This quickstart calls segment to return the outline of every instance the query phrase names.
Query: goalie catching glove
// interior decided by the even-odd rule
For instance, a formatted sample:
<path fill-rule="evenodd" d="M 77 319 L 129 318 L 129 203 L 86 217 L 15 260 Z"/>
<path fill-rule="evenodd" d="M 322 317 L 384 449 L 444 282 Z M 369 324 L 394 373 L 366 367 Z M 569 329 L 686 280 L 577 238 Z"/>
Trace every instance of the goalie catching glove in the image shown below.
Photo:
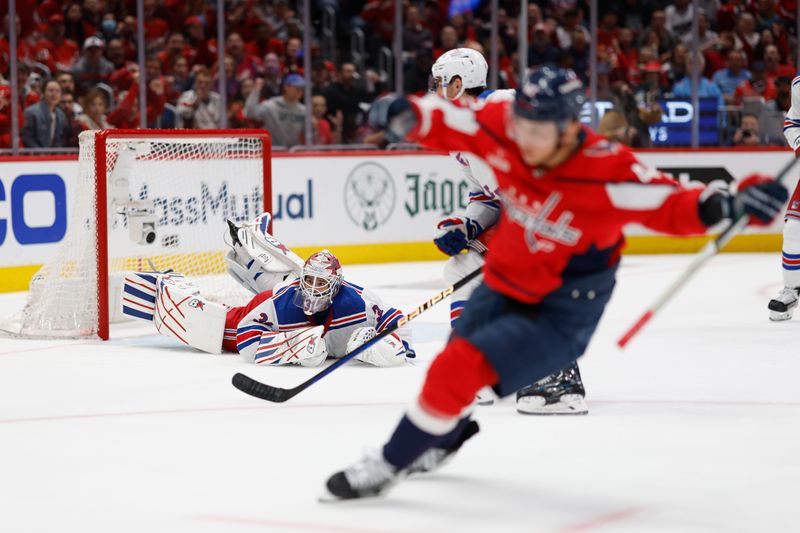
<path fill-rule="evenodd" d="M 406 358 L 407 348 L 397 334 L 393 333 L 376 342 L 355 357 L 355 359 L 375 366 L 384 367 L 397 366 L 403 364 Z M 373 339 L 377 334 L 375 328 L 369 327 L 362 327 L 353 332 L 347 344 L 347 353 L 350 353 L 365 343 Z"/>

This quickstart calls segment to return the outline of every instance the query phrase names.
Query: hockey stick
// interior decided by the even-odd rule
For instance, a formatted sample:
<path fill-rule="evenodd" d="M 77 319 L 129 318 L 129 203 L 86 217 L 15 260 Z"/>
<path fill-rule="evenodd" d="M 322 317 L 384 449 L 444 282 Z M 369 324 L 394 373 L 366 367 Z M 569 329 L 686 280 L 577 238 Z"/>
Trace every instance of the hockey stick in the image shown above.
<path fill-rule="evenodd" d="M 289 400 L 352 359 L 378 341 L 391 334 L 465 285 L 481 274 L 482 267 L 471 272 L 451 286 L 444 289 L 426 301 L 411 312 L 400 319 L 395 326 L 386 329 L 378 334 L 374 338 L 360 346 L 299 385 L 290 389 L 286 389 L 265 384 L 251 378 L 241 373 L 236 373 L 232 379 L 233 386 L 247 394 L 264 400 L 279 403 Z"/>
<path fill-rule="evenodd" d="M 688 267 L 667 287 L 655 301 L 625 333 L 618 339 L 617 344 L 623 350 L 633 337 L 638 334 L 641 330 L 652 318 L 680 289 L 695 273 L 702 266 L 719 252 L 730 240 L 741 232 L 747 225 L 750 219 L 749 215 L 744 215 L 730 224 L 727 229 L 716 238 L 707 243 L 695 257 Z M 783 167 L 774 179 L 779 182 L 783 182 L 800 159 L 794 158 Z"/>

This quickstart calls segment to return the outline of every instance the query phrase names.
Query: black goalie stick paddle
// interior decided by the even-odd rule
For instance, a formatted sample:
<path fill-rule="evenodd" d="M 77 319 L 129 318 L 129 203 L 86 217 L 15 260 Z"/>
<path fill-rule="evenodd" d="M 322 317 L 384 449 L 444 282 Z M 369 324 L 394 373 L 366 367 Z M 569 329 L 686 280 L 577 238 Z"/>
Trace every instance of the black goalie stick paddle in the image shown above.
<path fill-rule="evenodd" d="M 247 394 L 270 402 L 281 403 L 292 398 L 346 363 L 378 341 L 389 335 L 438 303 L 442 301 L 481 274 L 481 268 L 477 268 L 453 285 L 444 289 L 426 301 L 407 315 L 402 317 L 395 326 L 386 329 L 379 333 L 375 337 L 339 359 L 296 387 L 288 389 L 273 386 L 260 382 L 241 373 L 236 373 L 232 379 L 233 386 Z"/>

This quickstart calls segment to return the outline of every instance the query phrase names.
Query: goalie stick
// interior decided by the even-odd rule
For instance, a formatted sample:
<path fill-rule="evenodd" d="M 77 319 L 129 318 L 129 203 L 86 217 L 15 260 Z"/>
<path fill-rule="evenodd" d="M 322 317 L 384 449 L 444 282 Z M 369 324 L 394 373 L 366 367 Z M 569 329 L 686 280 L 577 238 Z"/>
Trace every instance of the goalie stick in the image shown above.
<path fill-rule="evenodd" d="M 288 389 L 273 386 L 260 382 L 241 373 L 236 373 L 232 379 L 233 386 L 247 394 L 261 399 L 277 403 L 281 403 L 289 400 L 349 361 L 376 342 L 391 334 L 459 289 L 481 274 L 482 267 L 471 272 L 451 286 L 446 288 L 430 298 L 411 312 L 400 319 L 395 326 L 385 329 L 369 341 L 363 344 L 296 387 Z"/>
<path fill-rule="evenodd" d="M 620 349 L 624 349 L 630 341 L 652 318 L 706 262 L 716 255 L 730 240 L 741 232 L 748 225 L 750 218 L 747 214 L 729 224 L 727 229 L 716 238 L 707 243 L 695 257 L 688 267 L 662 292 L 656 300 L 622 336 L 618 339 L 617 343 Z M 774 180 L 782 183 L 800 159 L 794 158 L 783 167 Z"/>

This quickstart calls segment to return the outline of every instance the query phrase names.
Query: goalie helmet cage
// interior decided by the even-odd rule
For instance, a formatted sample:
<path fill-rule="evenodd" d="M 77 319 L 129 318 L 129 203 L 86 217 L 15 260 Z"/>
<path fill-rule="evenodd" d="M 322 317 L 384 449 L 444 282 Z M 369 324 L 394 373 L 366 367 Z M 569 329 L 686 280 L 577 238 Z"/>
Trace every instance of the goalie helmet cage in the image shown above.
<path fill-rule="evenodd" d="M 119 312 L 108 304 L 122 300 L 121 273 L 110 281 L 110 272 L 120 273 L 129 270 L 171 269 L 191 277 L 198 276 L 201 294 L 231 304 L 242 304 L 250 296 L 226 274 L 224 234 L 226 230 L 225 217 L 239 223 L 271 209 L 271 139 L 265 130 L 150 130 L 90 130 L 81 134 L 78 175 L 72 192 L 67 231 L 54 260 L 44 265 L 32 279 L 25 308 L 17 319 L 13 332 L 24 337 L 98 337 L 106 341 L 109 337 L 109 323 Z"/>

